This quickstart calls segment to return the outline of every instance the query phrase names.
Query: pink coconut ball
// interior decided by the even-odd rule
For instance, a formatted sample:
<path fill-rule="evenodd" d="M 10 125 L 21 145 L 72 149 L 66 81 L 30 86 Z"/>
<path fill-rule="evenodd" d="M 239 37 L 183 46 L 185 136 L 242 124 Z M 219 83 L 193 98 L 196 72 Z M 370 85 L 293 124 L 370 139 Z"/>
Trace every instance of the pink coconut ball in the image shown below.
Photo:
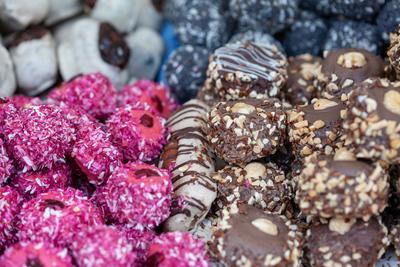
<path fill-rule="evenodd" d="M 150 229 L 144 228 L 138 229 L 132 228 L 128 228 L 123 226 L 119 226 L 120 231 L 122 231 L 126 236 L 129 241 L 133 246 L 133 250 L 136 254 L 137 256 L 136 261 L 137 265 L 141 266 L 145 266 L 146 260 L 147 260 L 147 256 L 148 248 L 152 241 L 156 236 L 156 235 L 155 231 Z"/>
<path fill-rule="evenodd" d="M 111 266 L 116 267 L 135 266 L 136 254 L 133 250 L 133 245 L 129 242 L 124 233 L 119 231 L 117 228 L 104 225 L 98 225 L 96 226 L 87 228 L 77 234 L 70 247 L 73 256 L 79 266 L 92 267 L 109 267 Z"/>
<path fill-rule="evenodd" d="M 27 96 L 23 95 L 15 95 L 9 98 L 8 97 L 9 103 L 10 103 L 14 105 L 14 106 L 18 108 L 22 108 L 28 105 L 39 105 L 43 104 L 43 103 L 40 98 L 36 97 Z"/>
<path fill-rule="evenodd" d="M 106 118 L 115 111 L 117 98 L 117 92 L 109 79 L 101 73 L 93 73 L 79 76 L 63 84 L 51 92 L 48 96 L 47 101 L 62 106 L 67 106 L 73 108 L 80 108 L 97 119 L 101 120 Z"/>
<path fill-rule="evenodd" d="M 194 237 L 189 232 L 171 232 L 169 233 L 164 233 L 154 239 L 148 250 L 148 257 L 146 266 L 153 267 L 195 267 L 206 267 L 210 266 L 204 242 Z"/>
<path fill-rule="evenodd" d="M 58 248 L 53 246 L 49 243 L 41 242 L 20 242 L 15 244 L 8 248 L 5 252 L 0 258 L 0 266 L 5 267 L 73 267 L 72 260 L 68 253 L 67 248 Z"/>
<path fill-rule="evenodd" d="M 152 81 L 148 80 L 139 80 L 134 83 L 127 85 L 118 93 L 117 102 L 119 107 L 126 105 L 133 105 L 137 103 L 146 103 L 158 114 L 164 118 L 167 118 L 177 109 L 178 105 L 176 101 L 172 96 L 170 92 L 169 88 Z"/>
<path fill-rule="evenodd" d="M 20 206 L 23 201 L 23 199 L 19 193 L 14 189 L 9 186 L 0 187 L 0 255 L 1 251 L 16 240 L 15 235 L 15 223 L 16 217 L 20 210 Z"/>
<path fill-rule="evenodd" d="M 35 198 L 23 204 L 19 215 L 18 232 L 17 236 L 22 240 L 40 241 L 49 242 L 61 246 L 71 244 L 77 234 L 84 229 L 90 227 L 104 223 L 103 219 L 98 209 L 92 202 L 82 195 L 81 191 L 71 188 L 65 189 L 55 189 L 39 195 Z"/>
<path fill-rule="evenodd" d="M 66 189 L 70 183 L 72 175 L 71 169 L 69 165 L 65 163 L 60 163 L 55 165 L 50 169 L 44 169 L 37 171 L 28 171 L 24 173 L 22 172 L 16 174 L 12 181 L 13 185 L 25 198 L 29 199 L 33 198 L 37 195 L 48 191 L 54 189 L 59 188 Z"/>
<path fill-rule="evenodd" d="M 172 190 L 171 175 L 168 171 L 155 167 L 155 166 L 142 163 L 128 163 L 117 168 L 111 176 L 108 182 L 102 190 L 100 197 L 105 209 L 105 214 L 110 214 L 115 221 L 120 224 L 125 224 L 128 228 L 142 229 L 147 228 L 152 229 L 169 217 L 170 211 Z"/>
<path fill-rule="evenodd" d="M 162 147 L 166 142 L 167 134 L 167 130 L 165 126 L 165 119 L 157 115 L 150 109 L 148 105 L 140 105 L 132 106 L 128 105 L 117 109 L 116 113 L 112 115 L 106 123 L 108 130 L 111 134 L 112 141 L 123 154 L 125 161 L 150 161 L 156 158 L 161 152 Z"/>
<path fill-rule="evenodd" d="M 65 155 L 70 152 L 72 148 L 72 144 L 75 137 L 75 130 L 65 118 L 62 109 L 53 105 L 28 105 L 5 117 L 3 131 L 6 146 L 10 154 L 15 160 L 15 164 L 24 172 L 30 170 L 37 170 L 45 168 L 51 169 L 55 165 L 61 162 L 65 162 Z"/>
<path fill-rule="evenodd" d="M 8 180 L 12 174 L 14 170 L 13 162 L 9 155 L 9 154 L 6 149 L 5 145 L 2 139 L 0 137 L 0 185 Z"/>
<path fill-rule="evenodd" d="M 89 124 L 88 126 L 77 131 L 77 139 L 73 147 L 72 157 L 81 170 L 87 177 L 90 183 L 96 185 L 100 185 L 106 183 L 109 177 L 117 167 L 122 164 L 122 155 L 116 147 L 111 143 L 110 134 L 105 132 L 98 126 Z"/>

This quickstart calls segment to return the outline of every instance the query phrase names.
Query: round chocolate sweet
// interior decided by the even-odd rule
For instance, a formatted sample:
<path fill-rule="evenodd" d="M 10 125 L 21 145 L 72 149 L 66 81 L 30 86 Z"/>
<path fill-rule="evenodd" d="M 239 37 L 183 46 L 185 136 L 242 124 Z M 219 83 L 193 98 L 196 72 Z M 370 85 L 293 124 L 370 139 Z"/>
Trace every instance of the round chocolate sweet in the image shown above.
<path fill-rule="evenodd" d="M 316 84 L 317 74 L 316 70 L 320 67 L 321 63 L 321 59 L 318 57 L 314 57 L 309 54 L 304 54 L 296 57 L 291 57 L 288 59 L 289 63 L 288 72 L 288 80 L 286 84 L 285 90 L 283 94 L 285 99 L 292 105 L 299 105 L 310 104 L 312 99 L 317 96 L 317 89 Z"/>
<path fill-rule="evenodd" d="M 263 164 L 255 162 L 248 164 L 243 168 L 231 166 L 227 166 L 216 173 L 212 178 L 218 182 L 218 189 L 217 206 L 221 209 L 236 201 L 255 206 L 266 211 L 274 212 L 290 216 L 292 189 L 291 182 L 285 178 L 285 174 L 275 164 L 271 163 Z"/>
<path fill-rule="evenodd" d="M 223 216 L 218 220 L 217 229 L 214 233 L 213 240 L 211 247 L 212 252 L 218 260 L 224 263 L 228 266 L 298 266 L 300 254 L 301 235 L 296 225 L 290 223 L 285 217 L 275 214 L 266 212 L 253 206 L 244 205 L 236 206 L 235 205 L 223 211 Z"/>
<path fill-rule="evenodd" d="M 213 90 L 223 99 L 237 99 L 250 97 L 251 98 L 264 98 L 277 96 L 287 79 L 287 62 L 286 58 L 274 45 L 268 46 L 249 42 L 247 43 L 237 43 L 229 44 L 216 50 L 210 60 L 207 72 L 207 79 L 205 85 L 209 90 Z"/>
<path fill-rule="evenodd" d="M 396 82 L 392 83 L 385 79 L 368 79 L 355 88 L 349 95 L 347 116 L 343 123 L 345 145 L 350 147 L 355 153 L 358 158 L 381 159 L 392 163 L 396 163 L 400 162 L 400 82 Z"/>
<path fill-rule="evenodd" d="M 231 37 L 231 38 L 228 43 L 242 43 L 251 42 L 261 46 L 265 45 L 268 47 L 272 45 L 276 46 L 281 53 L 285 55 L 285 51 L 281 43 L 277 40 L 271 35 L 267 33 L 260 31 L 255 31 L 249 30 L 243 32 L 237 33 Z"/>
<path fill-rule="evenodd" d="M 285 124 L 286 116 L 282 108 L 280 101 L 276 99 L 267 99 L 263 100 L 253 99 L 245 99 L 236 101 L 220 102 L 208 113 L 208 132 L 207 137 L 215 153 L 222 159 L 230 163 L 243 165 L 255 159 L 262 158 L 275 153 L 280 146 L 285 136 L 286 125 Z"/>
<path fill-rule="evenodd" d="M 342 122 L 342 116 L 346 108 L 344 104 L 337 99 L 332 100 L 324 99 L 314 99 L 311 104 L 298 107 L 287 112 L 288 124 L 289 132 L 288 130 L 289 139 L 293 148 L 293 154 L 302 157 L 309 155 L 316 151 L 320 151 L 330 155 L 336 148 L 341 146 L 340 138 L 342 130 L 341 124 Z"/>
<path fill-rule="evenodd" d="M 322 62 L 321 72 L 318 76 L 319 90 L 321 91 L 321 95 L 329 98 L 350 92 L 353 86 L 369 78 L 376 77 L 382 77 L 384 74 L 384 63 L 381 58 L 366 50 L 357 48 L 343 48 L 328 53 Z"/>
<path fill-rule="evenodd" d="M 397 78 L 400 77 L 400 49 L 399 51 L 400 45 L 400 28 L 397 28 L 390 36 L 390 45 L 388 49 L 387 54 L 389 61 L 393 71 L 396 73 Z"/>
<path fill-rule="evenodd" d="M 362 218 L 367 219 L 372 216 L 377 215 L 384 210 L 388 203 L 389 179 L 388 173 L 382 167 L 379 163 L 374 163 L 370 164 L 362 161 L 356 160 L 352 154 L 343 150 L 337 152 L 334 158 L 323 155 L 311 155 L 305 159 L 304 168 L 297 179 L 298 183 L 296 195 L 296 200 L 302 212 L 307 215 L 315 215 L 326 218 L 336 217 L 351 218 Z"/>
<path fill-rule="evenodd" d="M 314 224 L 307 232 L 305 245 L 306 257 L 311 266 L 336 266 L 340 267 L 351 266 L 366 266 L 370 267 L 374 266 L 378 260 L 383 254 L 386 248 L 389 244 L 386 227 L 381 223 L 379 218 L 373 218 L 367 222 L 353 219 L 351 220 L 333 219 L 327 224 Z"/>

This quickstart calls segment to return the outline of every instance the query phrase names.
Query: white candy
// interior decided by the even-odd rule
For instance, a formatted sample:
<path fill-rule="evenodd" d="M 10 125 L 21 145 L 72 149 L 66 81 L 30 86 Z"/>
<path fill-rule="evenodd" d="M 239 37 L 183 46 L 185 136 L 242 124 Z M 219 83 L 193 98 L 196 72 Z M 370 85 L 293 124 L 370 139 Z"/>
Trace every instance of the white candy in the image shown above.
<path fill-rule="evenodd" d="M 94 7 L 90 11 L 90 16 L 100 21 L 104 22 L 108 22 L 114 25 L 119 31 L 124 32 L 128 32 L 132 30 L 136 24 L 139 12 L 141 8 L 142 1 L 126 0 L 97 0 Z"/>
<path fill-rule="evenodd" d="M 185 231 L 193 229 L 204 219 L 217 195 L 217 182 L 210 177 L 214 170 L 214 160 L 205 140 L 205 135 L 204 131 L 206 114 L 209 107 L 199 100 L 191 100 L 182 106 L 182 109 L 168 119 L 167 125 L 170 129 L 172 138 L 172 142 L 177 142 L 178 147 L 177 152 L 177 157 L 172 171 L 173 179 L 173 186 L 175 195 L 184 197 L 186 206 L 184 211 L 176 213 L 167 220 L 164 226 L 167 231 Z M 161 156 L 159 167 L 165 167 Z M 198 119 L 203 117 L 204 120 Z"/>
<path fill-rule="evenodd" d="M 82 11 L 82 6 L 80 0 L 48 0 L 49 4 L 49 10 L 47 18 L 45 20 L 45 24 L 48 25 L 52 25 L 58 22 L 71 17 L 77 14 Z"/>
<path fill-rule="evenodd" d="M 99 49 L 99 36 L 100 22 L 90 18 L 82 18 L 75 22 L 68 31 L 69 35 L 58 45 L 58 55 L 60 70 L 62 76 L 64 80 L 68 80 L 79 74 L 85 74 L 95 72 L 100 72 L 107 76 L 117 88 L 121 88 L 126 82 L 128 78 L 128 73 L 127 69 L 121 69 L 106 62 L 102 59 Z"/>
<path fill-rule="evenodd" d="M 129 63 L 129 76 L 131 77 L 153 79 L 155 76 L 160 66 L 164 49 L 164 44 L 162 39 L 160 35 L 155 31 L 149 28 L 143 28 L 138 29 L 127 36 L 126 40 L 131 51 Z"/>
<path fill-rule="evenodd" d="M 11 59 L 13 60 L 18 87 L 26 94 L 31 95 L 36 95 L 47 89 L 55 83 L 57 78 L 57 66 L 56 47 L 53 38 L 49 32 L 40 38 L 22 42 L 17 45 L 10 48 Z"/>
<path fill-rule="evenodd" d="M 48 13 L 49 9 L 49 4 L 48 0 L 0 0 L 0 20 L 3 26 L 4 26 L 9 30 L 16 31 L 21 30 L 25 28 L 29 25 L 36 24 L 40 22 L 45 18 Z"/>
<path fill-rule="evenodd" d="M 146 27 L 151 28 L 155 30 L 157 30 L 161 27 L 162 19 L 162 15 L 156 10 L 154 6 L 151 2 L 151 0 L 139 0 L 137 1 L 142 1 L 143 3 L 141 10 L 140 10 L 137 22 L 137 27 Z"/>
<path fill-rule="evenodd" d="M 7 49 L 1 45 L 0 46 L 0 97 L 3 97 L 12 96 L 16 89 L 16 84 L 14 72 L 13 68 L 13 64 L 11 58 Z"/>

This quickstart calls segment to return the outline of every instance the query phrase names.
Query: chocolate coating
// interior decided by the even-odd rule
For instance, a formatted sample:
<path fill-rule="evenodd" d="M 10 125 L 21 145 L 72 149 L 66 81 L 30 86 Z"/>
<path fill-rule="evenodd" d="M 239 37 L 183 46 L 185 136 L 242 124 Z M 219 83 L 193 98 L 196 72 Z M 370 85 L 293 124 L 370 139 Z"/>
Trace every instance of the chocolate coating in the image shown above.
<path fill-rule="evenodd" d="M 313 225 L 307 232 L 306 242 L 305 246 L 306 250 L 306 257 L 312 266 L 336 266 L 340 267 L 351 266 L 359 266 L 372 267 L 382 255 L 388 245 L 387 231 L 385 227 L 381 224 L 380 220 L 374 217 L 366 223 L 360 220 L 353 222 L 347 222 L 351 225 L 350 229 L 343 234 L 331 230 L 329 224 L 323 224 Z"/>
<path fill-rule="evenodd" d="M 15 47 L 24 42 L 29 41 L 36 39 L 40 39 L 45 35 L 50 33 L 50 31 L 45 28 L 41 26 L 33 26 L 17 34 L 10 44 L 9 47 Z"/>
<path fill-rule="evenodd" d="M 130 50 L 122 35 L 109 23 L 101 23 L 99 31 L 99 39 L 98 43 L 99 45 L 99 49 L 102 59 L 106 62 L 114 66 L 118 67 L 122 69 L 126 67 L 129 60 Z"/>

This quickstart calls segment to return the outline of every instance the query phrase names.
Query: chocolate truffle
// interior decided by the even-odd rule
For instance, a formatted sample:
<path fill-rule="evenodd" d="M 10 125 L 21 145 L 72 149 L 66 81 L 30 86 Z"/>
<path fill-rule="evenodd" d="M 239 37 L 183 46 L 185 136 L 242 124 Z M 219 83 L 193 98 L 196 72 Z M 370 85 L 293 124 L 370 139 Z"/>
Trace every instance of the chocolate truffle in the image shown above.
<path fill-rule="evenodd" d="M 361 48 L 376 54 L 378 53 L 379 45 L 380 41 L 379 34 L 377 26 L 369 23 L 356 21 L 345 20 L 343 21 L 333 21 L 329 30 L 327 34 L 323 48 L 324 51 L 330 51 L 341 48 Z"/>
<path fill-rule="evenodd" d="M 85 17 L 73 22 L 71 28 L 66 30 L 65 34 L 60 43 L 57 49 L 61 76 L 65 80 L 69 80 L 77 75 L 96 72 L 100 72 L 107 76 L 117 88 L 123 87 L 128 78 L 128 64 L 130 52 L 129 48 L 123 36 L 109 23 L 102 23 L 90 18 Z"/>
<path fill-rule="evenodd" d="M 392 69 L 396 74 L 397 78 L 400 77 L 400 49 L 399 51 L 400 45 L 400 28 L 397 28 L 390 36 L 390 45 L 388 49 L 387 54 Z"/>
<path fill-rule="evenodd" d="M 392 0 L 390 1 L 386 1 L 386 2 L 379 14 L 376 20 L 380 34 L 382 38 L 386 43 L 389 42 L 390 33 L 396 30 L 396 29 L 400 23 L 400 16 L 399 18 L 398 13 L 400 10 L 400 2 L 396 0 Z"/>
<path fill-rule="evenodd" d="M 244 100 L 221 102 L 216 105 L 208 114 L 207 137 L 212 148 L 218 157 L 230 163 L 244 165 L 250 161 L 268 156 L 275 153 L 280 146 L 285 137 L 286 123 L 286 116 L 282 108 L 280 101 L 276 99 L 266 99 L 262 100 L 254 99 L 244 99 Z"/>
<path fill-rule="evenodd" d="M 383 169 L 379 163 L 374 163 L 370 164 L 356 159 L 349 151 L 340 150 L 335 154 L 334 158 L 323 155 L 311 155 L 305 159 L 304 168 L 298 178 L 298 186 L 296 194 L 296 200 L 302 212 L 307 215 L 317 215 L 324 218 L 339 217 L 352 219 L 355 218 L 362 218 L 367 219 L 382 212 L 388 203 L 389 179 L 388 173 Z"/>
<path fill-rule="evenodd" d="M 222 216 L 218 222 L 217 229 L 214 233 L 213 243 L 211 246 L 212 253 L 222 262 L 229 266 L 277 266 L 281 267 L 288 266 L 298 266 L 301 253 L 301 234 L 297 226 L 293 224 L 284 217 L 276 214 L 265 212 L 252 206 L 244 205 L 234 206 L 229 209 L 225 209 Z"/>
<path fill-rule="evenodd" d="M 356 84 L 360 83 L 368 78 L 384 76 L 384 63 L 381 58 L 366 50 L 357 48 L 343 48 L 328 53 L 323 60 L 320 70 L 318 70 L 318 82 L 320 94 L 325 97 L 330 98 L 337 96 L 338 98 L 344 94 L 347 95 Z M 347 96 L 343 96 L 343 100 L 347 100 Z"/>
<path fill-rule="evenodd" d="M 268 47 L 272 46 L 276 46 L 281 53 L 285 55 L 285 51 L 281 43 L 271 35 L 262 31 L 257 31 L 249 30 L 244 32 L 238 33 L 232 36 L 228 43 L 242 43 L 251 42 L 261 46 L 264 45 Z"/>
<path fill-rule="evenodd" d="M 14 66 L 10 55 L 8 50 L 0 44 L 0 63 L 1 61 L 0 68 L 0 97 L 8 97 L 13 95 L 16 89 L 16 80 L 14 70 Z"/>
<path fill-rule="evenodd" d="M 282 30 L 294 22 L 296 11 L 298 7 L 298 0 L 287 0 L 283 1 L 279 0 L 270 1 L 260 0 L 251 1 L 243 0 L 230 0 L 230 10 L 234 18 L 238 20 L 238 27 L 242 30 L 261 30 L 269 32 L 271 35 Z"/>
<path fill-rule="evenodd" d="M 229 44 L 216 50 L 211 57 L 207 72 L 207 79 L 205 83 L 205 87 L 218 93 L 221 98 L 226 100 L 244 98 L 265 98 L 277 96 L 287 80 L 287 61 L 285 56 L 279 52 L 275 45 L 269 46 L 252 43 L 236 43 Z"/>
<path fill-rule="evenodd" d="M 217 191 L 217 183 L 210 177 L 215 169 L 215 160 L 207 141 L 205 129 L 206 127 L 206 115 L 209 108 L 203 102 L 196 100 L 191 100 L 186 103 L 168 119 L 167 126 L 170 130 L 171 135 L 160 158 L 159 167 L 171 170 L 174 193 L 177 198 L 177 202 L 181 202 L 164 225 L 164 228 L 169 231 L 186 231 L 195 228 L 197 224 L 204 219 L 216 197 Z"/>
<path fill-rule="evenodd" d="M 340 100 L 336 99 L 331 100 L 325 99 L 314 99 L 311 104 L 304 106 L 300 106 L 287 112 L 289 142 L 291 142 L 293 149 L 293 154 L 302 157 L 309 155 L 316 151 L 320 151 L 329 154 L 333 153 L 336 148 L 341 146 L 340 138 L 342 131 L 342 120 L 341 116 L 345 112 L 346 107 Z"/>
<path fill-rule="evenodd" d="M 111 24 L 115 26 L 119 31 L 124 32 L 128 32 L 133 29 L 136 24 L 140 10 L 142 6 L 142 1 L 135 1 L 115 0 L 111 1 L 105 0 L 84 0 L 83 3 L 85 12 L 95 19 L 102 22 L 106 22 Z"/>
<path fill-rule="evenodd" d="M 263 164 L 255 162 L 247 164 L 244 168 L 228 166 L 217 172 L 212 178 L 218 182 L 218 190 L 217 205 L 221 209 L 236 201 L 250 205 L 253 205 L 263 210 L 282 214 L 286 214 L 286 207 L 290 211 L 292 192 L 291 182 L 285 178 L 284 172 L 278 168 L 275 164 L 271 163 Z"/>
<path fill-rule="evenodd" d="M 389 244 L 386 227 L 381 223 L 379 218 L 373 217 L 368 222 L 352 219 L 348 220 L 336 219 L 331 219 L 328 224 L 317 224 L 312 226 L 307 232 L 305 246 L 305 255 L 311 266 L 336 266 L 340 267 L 351 266 L 366 266 L 370 267 L 374 266 L 378 260 L 384 253 L 386 248 Z"/>
<path fill-rule="evenodd" d="M 319 57 L 315 57 L 309 54 L 304 54 L 295 57 L 291 57 L 288 59 L 289 63 L 288 72 L 288 78 L 285 89 L 283 93 L 283 98 L 293 105 L 299 105 L 310 104 L 312 99 L 317 96 L 317 91 L 316 80 L 318 75 L 317 70 L 321 65 L 321 60 Z"/>
<path fill-rule="evenodd" d="M 353 149 L 358 158 L 381 159 L 393 163 L 398 163 L 400 159 L 400 135 L 399 131 L 400 113 L 400 85 L 398 82 L 392 83 L 385 79 L 368 79 L 355 88 L 349 95 L 347 116 L 343 123 L 345 145 Z"/>
<path fill-rule="evenodd" d="M 141 27 L 126 36 L 126 42 L 130 49 L 131 53 L 128 65 L 129 73 L 129 77 L 134 77 L 140 79 L 154 79 L 160 67 L 161 62 L 164 51 L 164 44 L 162 39 L 158 32 L 152 29 L 144 27 Z"/>

